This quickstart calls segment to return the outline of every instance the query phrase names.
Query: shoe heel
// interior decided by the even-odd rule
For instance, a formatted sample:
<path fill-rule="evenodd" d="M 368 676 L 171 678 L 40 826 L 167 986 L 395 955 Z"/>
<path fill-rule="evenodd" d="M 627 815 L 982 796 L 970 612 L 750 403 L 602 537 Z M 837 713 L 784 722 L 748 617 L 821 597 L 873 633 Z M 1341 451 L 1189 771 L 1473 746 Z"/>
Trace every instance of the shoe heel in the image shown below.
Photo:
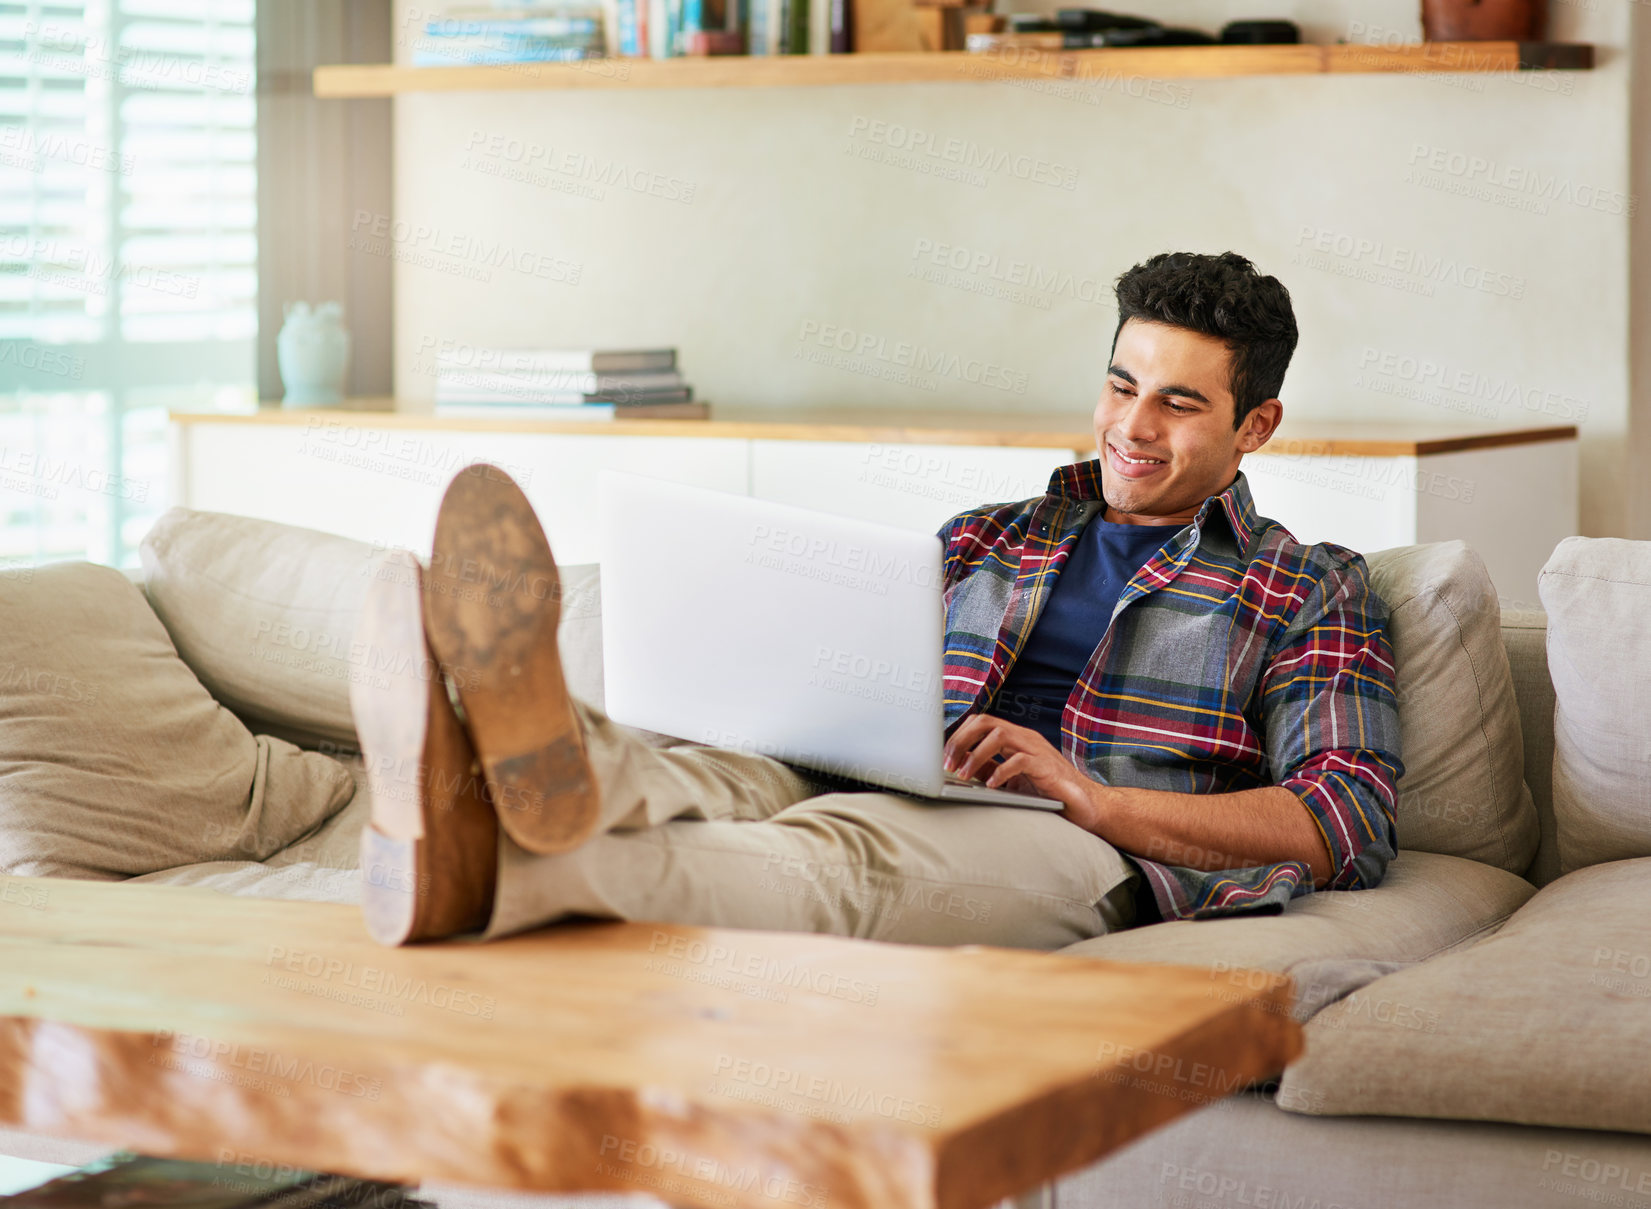
<path fill-rule="evenodd" d="M 519 843 L 541 853 L 562 852 L 579 845 L 593 833 L 600 798 L 583 747 L 571 733 L 531 752 L 484 762 L 492 802 L 502 827 Z"/>
<path fill-rule="evenodd" d="M 420 894 L 420 877 L 415 847 L 419 841 L 386 836 L 369 824 L 360 833 L 360 852 L 363 883 L 362 904 L 363 918 L 369 935 L 381 945 L 398 946 L 417 938 L 421 897 L 428 897 L 428 877 L 424 878 L 424 894 Z"/>
<path fill-rule="evenodd" d="M 365 603 L 356 639 L 382 664 L 383 675 L 351 682 L 351 700 L 371 798 L 371 818 L 361 834 L 362 910 L 368 933 L 382 944 L 395 945 L 478 930 L 490 919 L 497 876 L 497 820 L 475 768 L 475 756 L 454 713 L 425 632 L 420 566 L 411 554 L 395 550 L 382 559 Z"/>

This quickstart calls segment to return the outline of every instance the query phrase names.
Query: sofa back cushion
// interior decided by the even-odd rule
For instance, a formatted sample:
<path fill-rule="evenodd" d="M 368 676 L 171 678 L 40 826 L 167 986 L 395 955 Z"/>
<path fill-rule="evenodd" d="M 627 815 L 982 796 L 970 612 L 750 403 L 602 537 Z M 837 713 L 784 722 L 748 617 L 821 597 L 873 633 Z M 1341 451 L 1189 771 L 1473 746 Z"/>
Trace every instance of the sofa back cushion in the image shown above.
<path fill-rule="evenodd" d="M 1538 818 L 1523 775 L 1522 735 L 1510 668 L 1500 632 L 1500 607 L 1495 589 L 1481 558 L 1461 540 L 1390 549 L 1367 555 L 1372 584 L 1388 605 L 1396 666 L 1404 775 L 1399 784 L 1397 831 L 1400 848 L 1471 858 L 1514 873 L 1523 873 L 1530 864 L 1538 844 Z"/>
<path fill-rule="evenodd" d="M 373 651 L 354 636 L 380 547 L 339 536 L 253 518 L 173 508 L 160 517 L 140 546 L 148 598 L 182 657 L 215 697 L 254 727 L 324 751 L 354 750 L 357 741 L 348 690 L 352 678 L 376 675 Z M 563 613 L 560 644 L 571 691 L 586 701 L 602 705 L 600 606 L 595 590 L 598 569 L 593 565 L 562 567 Z"/>
<path fill-rule="evenodd" d="M 9 578 L 0 596 L 0 874 L 116 878 L 219 859 L 263 860 L 337 813 L 354 795 L 354 781 L 343 764 L 266 736 L 256 736 L 214 699 L 180 658 L 140 590 L 119 571 L 88 563 L 58 563 Z"/>
<path fill-rule="evenodd" d="M 1519 713 L 1524 751 L 1524 777 L 1537 812 L 1541 836 L 1536 856 L 1524 875 L 1534 886 L 1542 887 L 1560 876 L 1552 790 L 1555 696 L 1548 670 L 1546 643 L 1546 615 L 1537 607 L 1504 608 L 1501 621 L 1502 642 L 1510 664 Z"/>
<path fill-rule="evenodd" d="M 1651 542 L 1573 537 L 1560 542 L 1540 575 L 1539 592 L 1548 617 L 1548 665 L 1555 694 L 1553 796 L 1560 866 L 1564 872 L 1618 859 L 1651 856 Z"/>
<path fill-rule="evenodd" d="M 237 516 L 172 508 L 159 518 L 139 547 L 148 598 L 180 654 L 215 698 L 252 725 L 306 744 L 354 747 L 355 733 L 349 705 L 349 678 L 374 675 L 367 652 L 352 645 L 376 552 L 370 544 L 305 529 Z"/>

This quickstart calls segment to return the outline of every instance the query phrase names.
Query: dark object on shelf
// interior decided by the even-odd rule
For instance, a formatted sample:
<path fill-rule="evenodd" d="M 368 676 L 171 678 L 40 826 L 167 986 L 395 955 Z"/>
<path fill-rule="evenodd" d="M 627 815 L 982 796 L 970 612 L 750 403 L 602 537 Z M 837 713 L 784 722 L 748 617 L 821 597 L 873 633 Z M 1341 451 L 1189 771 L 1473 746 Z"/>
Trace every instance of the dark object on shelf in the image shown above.
<path fill-rule="evenodd" d="M 1242 20 L 1228 23 L 1221 31 L 1220 42 L 1230 44 L 1296 44 L 1301 41 L 1300 29 L 1294 22 L 1283 20 Z"/>
<path fill-rule="evenodd" d="M 1217 39 L 1209 34 L 1193 29 L 1170 27 L 1161 27 L 1154 29 L 1117 29 L 1097 36 L 1103 40 L 1092 44 L 1113 47 L 1156 47 L 1210 45 L 1216 43 Z"/>
<path fill-rule="evenodd" d="M 1519 48 L 1520 70 L 1591 70 L 1594 66 L 1594 47 L 1588 44 L 1548 43 L 1521 43 Z"/>
<path fill-rule="evenodd" d="M 1469 41 L 1482 40 L 1541 41 L 1545 32 L 1547 0 L 1422 0 L 1423 37 L 1428 41 Z"/>
<path fill-rule="evenodd" d="M 833 54 L 853 52 L 852 25 L 852 0 L 824 0 L 831 5 L 829 52 Z"/>
<path fill-rule="evenodd" d="M 1161 23 L 1150 19 L 1089 9 L 1061 9 L 1056 11 L 1054 18 L 1057 27 L 1063 31 L 1104 32 L 1119 29 L 1152 29 L 1161 28 Z"/>
<path fill-rule="evenodd" d="M 1009 14 L 1009 30 L 1016 33 L 1100 33 L 1117 29 L 1160 29 L 1162 25 L 1149 19 L 1088 9 L 1062 9 L 1053 14 Z"/>

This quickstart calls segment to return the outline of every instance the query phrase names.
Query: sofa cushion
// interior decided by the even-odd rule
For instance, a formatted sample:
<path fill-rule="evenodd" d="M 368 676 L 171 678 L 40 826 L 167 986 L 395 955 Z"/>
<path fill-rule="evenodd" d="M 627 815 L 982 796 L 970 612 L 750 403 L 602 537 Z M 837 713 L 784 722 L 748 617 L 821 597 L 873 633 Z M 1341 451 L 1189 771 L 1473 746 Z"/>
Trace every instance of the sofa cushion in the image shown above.
<path fill-rule="evenodd" d="M 1295 1017 L 1303 1021 L 1352 990 L 1393 970 L 1463 945 L 1495 929 L 1536 892 L 1518 876 L 1477 862 L 1429 853 L 1400 851 L 1380 886 L 1370 890 L 1321 892 L 1291 899 L 1281 914 L 1175 921 L 1112 933 L 1069 946 L 1060 953 L 1124 961 L 1155 962 L 1211 967 L 1216 979 L 1242 988 L 1247 970 L 1264 970 L 1290 974 L 1296 981 Z"/>
<path fill-rule="evenodd" d="M 1551 1209 L 1613 1206 L 1619 1209 L 1651 1209 L 1651 1138 L 1631 1134 L 1533 1128 L 1497 1123 L 1406 1119 L 1313 1117 L 1278 1111 L 1269 1096 L 1250 1093 L 1229 1097 L 1187 1114 L 1055 1184 L 1053 1200 L 1058 1209 Z"/>
<path fill-rule="evenodd" d="M 1651 857 L 1596 866 L 1568 875 L 1542 889 L 1494 935 L 1472 946 L 1377 980 L 1320 1014 L 1307 1024 L 1307 1051 L 1284 1075 L 1279 1102 L 1294 1109 L 1332 1115 L 1381 1115 L 1469 1119 L 1651 1133 L 1651 1079 L 1644 1076 L 1651 1047 Z"/>
<path fill-rule="evenodd" d="M 355 783 L 340 763 L 266 736 L 255 736 L 211 696 L 181 659 L 138 588 L 118 571 L 88 563 L 63 563 L 37 568 L 27 583 L 13 584 L 0 599 L 0 873 L 119 878 L 195 862 L 229 858 L 263 860 L 323 822 L 351 800 Z"/>
<path fill-rule="evenodd" d="M 1529 866 L 1538 845 L 1538 819 L 1523 777 L 1522 738 L 1508 659 L 1501 640 L 1499 599 L 1481 558 L 1462 541 L 1395 548 L 1366 556 L 1372 583 L 1391 611 L 1390 634 L 1395 654 L 1404 775 L 1398 786 L 1397 837 L 1403 848 L 1470 858 L 1519 874 Z"/>
<path fill-rule="evenodd" d="M 1555 697 L 1548 669 L 1546 613 L 1534 608 L 1503 608 L 1501 620 L 1502 645 L 1508 657 L 1518 709 L 1524 749 L 1524 779 L 1530 791 L 1539 822 L 1540 840 L 1535 859 L 1522 876 L 1539 887 L 1556 879 L 1560 874 L 1552 791 Z"/>
<path fill-rule="evenodd" d="M 248 722 L 304 742 L 354 746 L 355 736 L 348 696 L 350 677 L 373 675 L 367 653 L 352 644 L 377 549 L 368 544 L 311 530 L 232 515 L 171 508 L 158 519 L 140 545 L 148 597 L 180 653 L 210 692 Z"/>
<path fill-rule="evenodd" d="M 308 529 L 245 517 L 172 508 L 157 521 L 141 545 L 148 597 L 182 656 L 216 698 L 257 727 L 324 750 L 354 749 L 357 741 L 348 695 L 351 678 L 375 675 L 373 651 L 354 637 L 365 594 L 381 547 Z M 598 569 L 593 565 L 562 567 L 563 621 L 560 642 L 571 690 L 583 699 L 601 701 L 600 604 L 594 589 Z"/>
<path fill-rule="evenodd" d="M 1601 862 L 1651 855 L 1651 627 L 1651 543 L 1612 539 L 1568 538 L 1559 544 L 1540 575 L 1539 590 L 1548 618 L 1548 664 L 1556 697 L 1553 796 L 1560 867 L 1567 872 Z"/>

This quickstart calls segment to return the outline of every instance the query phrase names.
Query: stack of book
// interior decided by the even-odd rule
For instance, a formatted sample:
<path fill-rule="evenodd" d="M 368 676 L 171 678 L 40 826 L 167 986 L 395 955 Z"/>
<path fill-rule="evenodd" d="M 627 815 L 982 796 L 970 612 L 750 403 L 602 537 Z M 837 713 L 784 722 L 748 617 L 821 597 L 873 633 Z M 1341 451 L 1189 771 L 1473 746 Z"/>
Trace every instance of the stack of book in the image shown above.
<path fill-rule="evenodd" d="M 643 58 L 663 58 L 694 54 L 739 54 L 745 49 L 742 23 L 744 0 L 610 0 L 614 5 L 618 35 L 617 52 L 623 56 Z"/>
<path fill-rule="evenodd" d="M 629 57 L 662 58 L 684 55 L 845 53 L 851 49 L 849 0 L 606 0 L 614 6 L 612 20 L 617 30 L 616 53 Z"/>
<path fill-rule="evenodd" d="M 709 418 L 708 405 L 692 401 L 693 392 L 677 368 L 676 349 L 645 350 L 468 350 L 464 358 L 438 358 L 435 398 L 438 416 L 602 419 L 621 418 Z"/>
<path fill-rule="evenodd" d="M 562 2 L 527 2 L 515 7 L 473 6 L 453 9 L 425 24 L 423 35 L 412 46 L 413 66 L 458 66 L 570 61 L 604 56 L 606 49 L 606 24 L 601 0 L 566 0 Z"/>

